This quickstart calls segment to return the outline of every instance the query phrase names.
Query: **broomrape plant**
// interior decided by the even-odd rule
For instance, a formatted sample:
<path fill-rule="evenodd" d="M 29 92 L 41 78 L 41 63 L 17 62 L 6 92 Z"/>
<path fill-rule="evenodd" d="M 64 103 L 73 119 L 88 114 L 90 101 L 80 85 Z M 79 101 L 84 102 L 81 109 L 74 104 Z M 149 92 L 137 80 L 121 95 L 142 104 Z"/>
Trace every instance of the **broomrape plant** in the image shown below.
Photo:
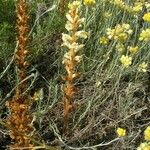
<path fill-rule="evenodd" d="M 32 117 L 29 112 L 30 107 L 31 105 L 31 101 L 28 96 L 29 95 L 23 94 L 26 89 L 28 84 L 27 81 L 22 82 L 26 77 L 27 77 L 26 72 L 27 63 L 26 59 L 28 51 L 27 46 L 27 42 L 28 24 L 27 5 L 27 4 L 26 0 L 18 0 L 17 3 L 17 17 L 18 43 L 18 50 L 16 54 L 16 62 L 18 69 L 18 80 L 22 83 L 17 86 L 15 94 L 12 100 L 7 102 L 6 104 L 10 111 L 10 116 L 7 117 L 6 123 L 10 129 L 10 136 L 14 141 L 15 143 L 10 146 L 10 150 L 12 147 L 12 149 L 24 147 L 30 147 L 30 150 L 33 146 L 33 144 L 31 141 L 28 137 L 28 136 L 33 130 L 32 124 L 31 123 L 33 118 Z"/>
<path fill-rule="evenodd" d="M 84 46 L 84 44 L 79 44 L 78 40 L 81 38 L 87 39 L 87 32 L 80 30 L 80 26 L 81 28 L 83 21 L 84 23 L 84 18 L 80 18 L 80 11 L 81 3 L 78 1 L 73 1 L 73 2 L 68 4 L 69 12 L 66 14 L 67 22 L 65 26 L 65 27 L 68 32 L 67 34 L 65 33 L 62 34 L 62 38 L 63 42 L 62 46 L 66 47 L 68 51 L 64 54 L 63 60 L 62 62 L 67 73 L 67 75 L 63 77 L 63 79 L 65 82 L 65 84 L 63 88 L 64 96 L 64 129 L 66 129 L 67 125 L 68 115 L 70 111 L 74 106 L 73 102 L 73 98 L 75 94 L 77 91 L 77 89 L 74 84 L 75 79 L 78 77 L 80 73 L 76 71 L 76 68 L 77 66 L 80 62 L 82 58 L 82 56 L 77 54 L 79 53 L 79 52 Z"/>

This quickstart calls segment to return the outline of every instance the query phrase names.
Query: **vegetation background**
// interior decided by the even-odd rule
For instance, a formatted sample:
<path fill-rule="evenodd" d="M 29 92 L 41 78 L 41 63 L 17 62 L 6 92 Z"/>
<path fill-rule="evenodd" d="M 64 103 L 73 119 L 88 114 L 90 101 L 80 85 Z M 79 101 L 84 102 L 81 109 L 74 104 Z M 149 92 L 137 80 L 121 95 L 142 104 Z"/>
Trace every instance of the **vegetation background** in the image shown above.
<path fill-rule="evenodd" d="M 66 74 L 62 63 L 62 59 L 65 51 L 61 46 L 62 43 L 61 34 L 67 32 L 65 28 L 66 19 L 65 15 L 61 15 L 59 11 L 59 0 L 29 0 L 29 10 L 30 22 L 29 43 L 28 48 L 30 52 L 28 59 L 29 64 L 28 71 L 30 85 L 28 89 L 32 98 L 33 96 L 35 101 L 30 111 L 36 119 L 34 123 L 38 136 L 45 141 L 45 144 L 55 146 L 64 149 L 78 149 L 76 147 L 83 149 L 108 150 L 135 150 L 143 140 L 143 132 L 146 127 L 150 125 L 150 72 L 149 68 L 150 58 L 150 34 L 147 41 L 140 41 L 139 38 L 142 31 L 146 29 L 150 29 L 150 23 L 144 22 L 142 17 L 145 13 L 150 11 L 150 8 L 145 5 L 147 1 L 128 0 L 124 1 L 127 6 L 133 6 L 138 2 L 144 3 L 141 10 L 135 13 L 128 12 L 118 5 L 106 0 L 97 0 L 95 4 L 91 6 L 81 6 L 81 16 L 86 18 L 84 28 L 89 34 L 88 39 L 79 42 L 86 44 L 82 52 L 83 59 L 78 69 L 82 73 L 80 77 L 75 83 L 79 90 L 75 100 L 76 107 L 70 115 L 69 122 L 69 130 L 65 135 L 63 132 L 63 106 L 61 86 L 64 84 L 60 76 Z M 11 99 L 17 82 L 16 70 L 14 60 L 14 56 L 16 44 L 16 26 L 15 5 L 16 1 L 12 0 L 0 0 L 0 90 L 0 114 L 1 120 L 5 119 L 9 113 L 5 106 L 5 102 Z M 118 24 L 129 24 L 133 31 L 123 43 L 122 41 L 124 51 L 120 52 L 116 46 L 119 42 L 112 38 L 108 38 L 107 28 L 113 29 Z M 5 149 L 10 142 L 8 131 L 0 124 L 0 150 Z M 113 142 L 112 140 L 117 138 L 116 129 L 120 127 L 127 129 L 127 136 Z M 125 68 L 120 60 L 121 56 L 129 54 L 132 58 L 132 64 Z M 138 46 L 138 51 L 133 54 L 127 51 L 129 46 Z M 147 64 L 146 71 L 138 66 L 144 62 Z M 92 146 L 104 142 L 106 143 L 112 141 L 104 146 Z"/>

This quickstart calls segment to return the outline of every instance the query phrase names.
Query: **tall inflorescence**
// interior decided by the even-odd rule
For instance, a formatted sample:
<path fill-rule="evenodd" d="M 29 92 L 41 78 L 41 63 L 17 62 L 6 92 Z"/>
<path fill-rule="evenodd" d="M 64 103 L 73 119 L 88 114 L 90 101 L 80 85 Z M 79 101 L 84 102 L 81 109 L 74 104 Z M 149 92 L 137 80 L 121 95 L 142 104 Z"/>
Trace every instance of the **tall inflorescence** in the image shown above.
<path fill-rule="evenodd" d="M 66 130 L 68 122 L 68 116 L 70 111 L 73 107 L 74 105 L 73 100 L 75 95 L 77 91 L 77 89 L 74 84 L 75 79 L 78 78 L 80 73 L 77 70 L 77 66 L 80 62 L 83 56 L 79 55 L 79 50 L 83 48 L 84 46 L 84 44 L 79 44 L 79 39 L 82 38 L 87 38 L 87 32 L 80 30 L 80 27 L 82 27 L 82 25 L 85 19 L 84 18 L 80 18 L 80 8 L 81 4 L 78 0 L 68 4 L 69 11 L 66 15 L 67 21 L 65 28 L 67 29 L 68 33 L 66 34 L 63 33 L 62 36 L 63 44 L 61 45 L 67 48 L 67 52 L 64 55 L 62 63 L 63 63 L 67 74 L 63 79 L 65 82 L 65 83 L 63 87 L 64 98 L 63 96 L 64 104 L 64 130 Z"/>
<path fill-rule="evenodd" d="M 28 51 L 27 48 L 27 44 L 28 24 L 27 5 L 27 4 L 26 0 L 18 0 L 17 3 L 16 11 L 17 15 L 17 22 L 18 38 L 17 36 L 18 44 L 18 49 L 16 53 L 16 63 L 18 70 L 18 81 L 19 83 L 16 89 L 15 95 L 13 96 L 12 100 L 7 102 L 6 104 L 10 111 L 10 117 L 9 115 L 6 121 L 6 123 L 10 130 L 10 136 L 13 140 L 14 144 L 10 145 L 10 149 L 15 149 L 16 147 L 20 149 L 27 147 L 26 150 L 31 149 L 33 146 L 29 138 L 28 138 L 31 133 L 32 133 L 33 129 L 32 125 L 31 124 L 33 118 L 32 117 L 29 112 L 31 102 L 27 94 L 24 94 L 27 87 L 27 81 L 24 81 L 27 76 L 26 74 L 27 62 L 26 60 Z"/>

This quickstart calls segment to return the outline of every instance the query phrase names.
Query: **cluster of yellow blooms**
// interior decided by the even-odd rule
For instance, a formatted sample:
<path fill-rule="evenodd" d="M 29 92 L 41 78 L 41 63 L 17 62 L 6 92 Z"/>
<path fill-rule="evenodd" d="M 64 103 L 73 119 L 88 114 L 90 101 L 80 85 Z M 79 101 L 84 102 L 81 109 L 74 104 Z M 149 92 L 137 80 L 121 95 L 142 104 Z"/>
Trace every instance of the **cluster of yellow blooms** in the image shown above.
<path fill-rule="evenodd" d="M 131 6 L 127 4 L 122 0 L 110 0 L 109 2 L 114 5 L 115 5 L 119 8 L 130 13 L 136 14 L 142 11 L 143 7 L 144 7 L 145 3 L 143 0 L 135 2 L 134 2 L 133 6 Z"/>
<path fill-rule="evenodd" d="M 124 56 L 126 55 L 122 55 L 120 59 L 120 61 L 125 68 L 129 67 L 132 63 L 132 57 L 128 55 Z M 142 62 L 139 66 L 138 69 L 138 71 L 143 72 L 147 72 L 148 64 L 146 62 Z M 128 51 L 132 54 L 134 54 L 138 51 L 138 47 L 136 46 L 134 47 L 128 47 Z"/>
<path fill-rule="evenodd" d="M 139 40 L 141 41 L 148 42 L 150 39 L 150 28 L 146 28 L 148 29 L 143 30 L 140 34 Z M 148 12 L 144 14 L 143 19 L 145 22 L 150 22 L 150 12 Z M 148 9 L 149 6 L 150 8 L 150 3 L 145 3 L 146 8 Z"/>
<path fill-rule="evenodd" d="M 84 0 L 83 4 L 87 6 L 91 6 L 95 4 L 96 3 L 95 0 Z"/>
<path fill-rule="evenodd" d="M 138 46 L 134 46 L 133 48 L 133 46 L 129 46 L 128 49 L 131 54 L 135 54 L 138 50 Z"/>
<path fill-rule="evenodd" d="M 117 41 L 118 42 L 116 46 L 117 51 L 122 52 L 125 50 L 124 44 L 122 43 L 126 42 L 129 37 L 132 33 L 133 32 L 129 24 L 125 24 L 125 23 L 121 25 L 121 24 L 116 25 L 113 29 L 109 28 L 108 28 L 106 33 L 108 37 L 108 39 L 113 39 Z M 120 60 L 122 64 L 125 68 L 129 67 L 132 63 L 132 57 L 130 57 L 127 55 L 122 55 L 120 59 Z M 135 53 L 138 49 L 138 47 L 129 47 L 129 51 L 132 53 Z M 107 41 L 107 39 L 105 38 L 102 39 L 101 37 L 100 42 L 101 43 L 105 44 Z M 121 4 L 121 1 L 120 2 Z"/>
<path fill-rule="evenodd" d="M 146 142 L 142 143 L 141 143 L 139 147 L 138 146 L 137 150 L 150 150 L 150 144 L 149 144 Z"/>
<path fill-rule="evenodd" d="M 138 46 L 128 46 L 128 52 L 129 50 L 130 54 L 134 54 L 138 52 L 139 49 Z M 124 44 L 120 43 L 119 42 L 116 46 L 116 50 L 120 52 L 122 52 L 126 49 L 125 48 Z"/>
<path fill-rule="evenodd" d="M 133 31 L 131 29 L 129 24 L 127 24 L 123 23 L 125 24 L 120 25 L 122 24 L 118 24 L 114 27 L 116 28 L 110 29 L 112 28 L 108 28 L 106 34 L 108 35 L 108 39 L 112 39 L 116 40 L 120 42 L 125 42 L 129 36 L 130 35 L 131 35 Z"/>
<path fill-rule="evenodd" d="M 129 67 L 132 63 L 132 57 L 127 56 L 129 55 L 124 56 L 126 55 L 122 55 L 120 59 L 120 60 L 122 64 L 125 68 Z"/>
<path fill-rule="evenodd" d="M 150 126 L 149 126 L 145 129 L 144 134 L 144 139 L 148 142 L 141 143 L 139 147 L 138 146 L 137 150 L 150 150 Z"/>
<path fill-rule="evenodd" d="M 145 129 L 144 134 L 144 136 L 145 140 L 150 141 L 150 126 L 149 126 Z"/>
<path fill-rule="evenodd" d="M 129 24 L 125 24 L 125 23 L 121 25 L 120 24 L 116 25 L 113 29 L 109 28 L 108 27 L 106 31 L 107 37 L 105 36 L 100 37 L 99 42 L 104 45 L 108 44 L 109 40 L 109 39 L 113 39 L 117 41 L 116 48 L 117 51 L 122 52 L 126 49 L 125 48 L 124 44 L 128 38 L 132 33 L 133 32 Z M 131 57 L 127 55 L 122 55 L 120 59 L 120 60 L 122 64 L 125 68 L 129 67 L 132 63 L 132 57 Z M 150 39 L 150 29 L 145 29 L 147 30 L 143 30 L 140 34 L 139 41 L 143 41 L 148 42 Z M 139 47 L 137 46 L 128 46 L 128 51 L 131 55 L 137 53 L 139 49 Z M 146 69 L 148 65 L 144 62 L 141 65 L 140 63 L 138 70 L 144 72 L 148 71 Z M 148 20 L 147 16 L 144 15 L 146 21 L 146 19 Z"/>
<path fill-rule="evenodd" d="M 117 128 L 116 132 L 117 132 L 118 137 L 122 137 L 126 136 L 126 129 L 120 128 L 121 127 Z"/>
<path fill-rule="evenodd" d="M 137 13 L 141 12 L 144 6 L 144 2 L 135 2 L 133 7 L 130 7 L 129 10 L 133 13 Z"/>
<path fill-rule="evenodd" d="M 150 22 L 150 12 L 145 14 L 144 13 L 143 20 L 145 20 L 143 21 Z"/>
<path fill-rule="evenodd" d="M 147 9 L 150 8 L 150 6 L 149 2 L 148 2 L 145 0 L 132 0 L 131 3 L 133 4 L 130 5 L 125 2 L 123 1 L 125 0 L 105 0 L 107 1 L 121 9 L 130 13 L 135 13 L 133 14 L 138 13 L 141 11 L 142 11 L 143 7 L 146 7 Z"/>
<path fill-rule="evenodd" d="M 138 68 L 138 71 L 143 72 L 147 72 L 148 64 L 144 62 L 140 64 Z"/>
<path fill-rule="evenodd" d="M 116 50 L 120 52 L 123 52 L 125 49 L 124 43 L 128 38 L 131 33 L 132 35 L 132 29 L 131 29 L 129 24 L 121 24 L 123 25 L 118 24 L 115 28 L 111 29 L 112 28 L 108 28 L 106 34 L 107 34 L 107 38 L 106 36 L 99 37 L 101 38 L 99 40 L 100 44 L 107 45 L 109 41 L 109 39 L 113 39 L 117 41 L 118 43 L 116 45 Z M 132 63 L 132 58 L 133 57 L 129 56 L 130 53 L 130 55 L 134 54 L 138 52 L 139 48 L 138 46 L 128 46 L 127 49 L 128 50 L 127 53 L 128 55 L 122 55 L 120 59 L 121 64 L 126 68 L 130 66 Z M 139 40 L 148 41 L 150 38 L 150 29 L 146 29 L 146 30 L 141 32 Z M 148 64 L 144 62 L 140 64 L 138 68 L 138 71 L 142 72 L 146 72 L 147 70 Z"/>
<path fill-rule="evenodd" d="M 103 45 L 107 45 L 108 44 L 110 40 L 114 40 L 117 42 L 116 47 L 117 51 L 122 52 L 126 49 L 124 45 L 127 40 L 129 37 L 133 32 L 129 24 L 123 23 L 125 24 L 118 24 L 113 28 L 107 28 L 106 33 L 106 35 L 100 37 L 99 39 L 99 43 Z M 150 4 L 145 2 L 145 0 L 138 0 L 131 6 L 127 5 L 123 0 L 110 0 L 109 2 L 117 6 L 122 9 L 131 13 L 136 14 L 142 11 L 144 6 L 149 7 L 150 9 Z M 139 47 L 135 45 L 131 45 L 127 47 L 127 52 L 126 54 L 121 56 L 120 61 L 125 68 L 129 67 L 132 63 L 132 55 L 137 53 L 139 49 Z M 141 145 L 136 149 L 139 150 L 150 150 L 150 126 L 146 128 L 146 129 L 144 132 L 144 139 L 148 142 L 141 143 Z M 148 42 L 150 39 L 150 28 L 143 30 L 140 34 L 139 41 L 143 41 Z M 122 137 L 126 136 L 126 129 L 118 127 L 116 131 L 118 137 Z M 138 69 L 140 72 L 146 72 L 147 70 L 148 65 L 146 62 L 142 62 L 139 66 Z M 143 15 L 143 20 L 146 22 L 150 22 L 150 12 L 147 13 Z M 111 16 L 113 14 L 107 13 L 103 14 L 107 16 Z M 97 82 L 97 86 L 98 86 L 102 83 L 100 82 L 101 81 Z M 88 5 L 88 3 L 86 4 L 85 1 L 93 1 L 91 0 L 85 0 L 84 3 L 86 5 Z M 93 5 L 95 2 L 94 0 Z M 105 0 L 107 1 L 109 0 Z"/>
<path fill-rule="evenodd" d="M 140 34 L 139 40 L 141 41 L 148 42 L 150 39 L 150 28 L 147 29 L 142 31 Z"/>
<path fill-rule="evenodd" d="M 115 40 L 116 42 L 116 47 L 115 47 L 118 52 L 126 52 L 125 54 L 121 56 L 120 61 L 125 68 L 129 67 L 132 63 L 132 56 L 138 52 L 139 48 L 138 46 L 134 45 L 129 45 L 127 48 L 125 44 L 130 36 L 133 32 L 129 24 L 125 23 L 122 24 L 118 24 L 113 28 L 107 28 L 106 31 L 106 35 L 100 37 L 99 39 L 99 43 L 103 45 L 107 45 L 111 40 Z M 132 6 L 128 5 L 122 0 L 110 0 L 109 2 L 129 12 L 136 13 L 142 11 L 144 6 L 148 9 L 149 7 L 150 9 L 150 3 L 145 1 L 146 0 L 136 0 L 134 1 Z M 139 36 L 139 41 L 141 41 L 148 42 L 150 39 L 150 28 L 148 28 L 146 29 L 141 31 L 141 32 Z M 147 70 L 148 64 L 144 62 L 140 64 L 138 68 L 138 71 L 142 72 L 146 72 Z M 150 12 L 148 12 L 143 15 L 143 20 L 146 22 L 150 22 Z M 107 0 L 106 0 L 107 2 L 109 1 Z"/>
<path fill-rule="evenodd" d="M 102 37 L 101 36 L 99 40 L 100 44 L 107 45 L 107 44 L 109 41 L 109 39 L 107 37 L 103 36 Z"/>
<path fill-rule="evenodd" d="M 141 143 L 139 147 L 138 146 L 137 150 L 150 150 L 150 126 L 149 126 L 145 129 L 144 134 L 144 139 L 148 142 Z M 126 129 L 118 127 L 116 131 L 116 132 L 118 136 L 118 137 L 122 137 L 126 136 Z"/>

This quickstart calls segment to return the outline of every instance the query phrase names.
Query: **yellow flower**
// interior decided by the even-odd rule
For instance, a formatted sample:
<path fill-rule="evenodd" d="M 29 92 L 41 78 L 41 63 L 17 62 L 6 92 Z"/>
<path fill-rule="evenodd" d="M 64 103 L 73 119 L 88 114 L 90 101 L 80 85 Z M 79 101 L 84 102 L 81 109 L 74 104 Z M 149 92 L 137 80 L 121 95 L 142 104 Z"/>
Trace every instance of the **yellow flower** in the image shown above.
<path fill-rule="evenodd" d="M 100 40 L 100 44 L 106 45 L 109 41 L 108 38 L 107 38 L 103 36 L 104 37 L 100 37 L 99 42 Z"/>
<path fill-rule="evenodd" d="M 150 12 L 148 13 L 146 13 L 143 17 L 144 21 L 150 22 Z"/>
<path fill-rule="evenodd" d="M 150 146 L 149 145 L 144 148 L 142 149 L 145 150 L 150 150 Z"/>
<path fill-rule="evenodd" d="M 144 134 L 144 136 L 145 140 L 146 140 L 150 141 L 150 126 L 149 126 L 145 129 Z"/>
<path fill-rule="evenodd" d="M 113 29 L 109 28 L 106 29 L 106 34 L 108 35 L 108 39 L 112 39 L 113 37 L 113 39 L 118 41 L 121 42 L 125 42 L 127 40 L 128 36 L 132 34 L 133 31 L 131 29 L 129 24 L 124 24 L 126 23 L 122 24 L 117 24 Z"/>
<path fill-rule="evenodd" d="M 35 92 L 32 98 L 33 100 L 37 101 L 43 99 L 43 89 L 38 90 L 40 91 Z"/>
<path fill-rule="evenodd" d="M 84 2 L 84 5 L 89 6 L 90 6 L 96 3 L 95 0 L 84 0 L 83 4 Z"/>
<path fill-rule="evenodd" d="M 126 136 L 126 129 L 121 128 L 117 128 L 117 130 L 116 130 L 119 137 L 123 137 Z"/>
<path fill-rule="evenodd" d="M 127 68 L 127 66 L 128 68 L 130 64 L 131 66 L 132 62 L 132 57 L 127 56 L 123 55 L 122 55 L 120 59 L 121 62 L 123 66 Z"/>
<path fill-rule="evenodd" d="M 142 31 L 140 35 L 139 40 L 142 41 L 148 42 L 150 39 L 150 28 L 147 29 Z"/>
<path fill-rule="evenodd" d="M 148 64 L 144 62 L 141 64 L 140 64 L 138 69 L 139 71 L 146 72 L 147 70 Z"/>
<path fill-rule="evenodd" d="M 139 147 L 138 146 L 137 150 L 150 150 L 150 145 L 148 143 L 144 142 L 145 143 L 141 143 Z"/>
<path fill-rule="evenodd" d="M 135 54 L 138 50 L 138 46 L 133 47 L 129 46 L 128 48 L 129 52 Z"/>
<path fill-rule="evenodd" d="M 115 34 L 114 39 L 119 40 L 117 41 L 123 42 L 127 40 L 128 36 L 126 33 L 121 33 L 117 35 L 117 32 L 116 35 Z"/>
<path fill-rule="evenodd" d="M 132 10 L 132 12 L 137 13 L 141 11 L 142 11 L 143 7 L 143 3 L 141 2 L 136 2 L 133 7 Z"/>

